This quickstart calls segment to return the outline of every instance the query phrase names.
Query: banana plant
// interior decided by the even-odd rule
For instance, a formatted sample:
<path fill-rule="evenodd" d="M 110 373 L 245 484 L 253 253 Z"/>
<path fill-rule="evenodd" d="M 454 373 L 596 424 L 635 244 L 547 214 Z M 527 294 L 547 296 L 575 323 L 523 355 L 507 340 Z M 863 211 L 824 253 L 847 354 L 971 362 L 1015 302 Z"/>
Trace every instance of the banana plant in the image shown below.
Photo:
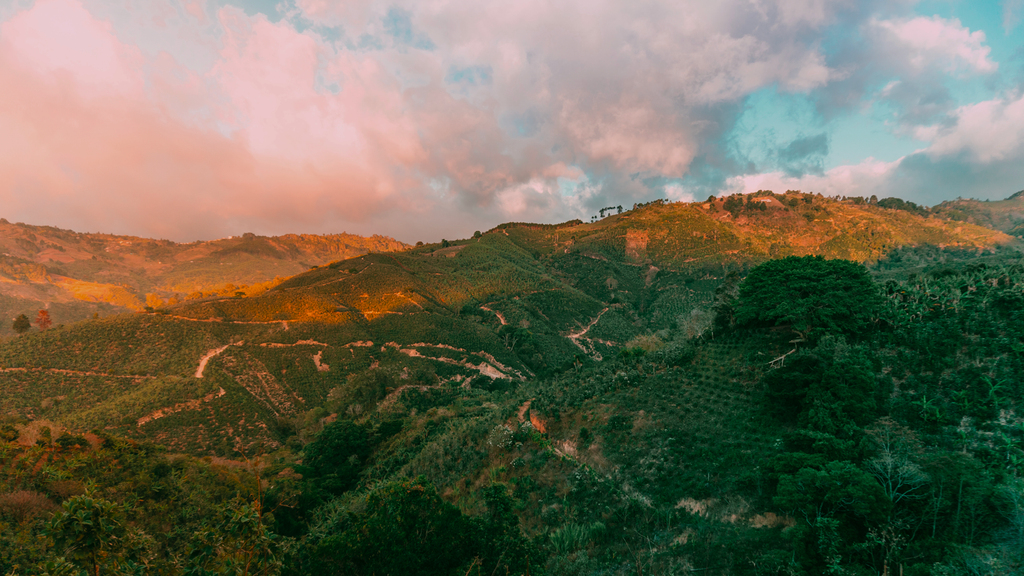
<path fill-rule="evenodd" d="M 926 392 L 919 401 L 914 402 L 914 404 L 920 407 L 920 415 L 925 422 L 932 421 L 938 422 L 941 417 L 941 411 L 939 407 L 934 405 L 934 401 L 927 398 Z"/>
<path fill-rule="evenodd" d="M 988 401 L 992 404 L 994 408 L 998 409 L 1002 400 L 1000 392 L 1004 389 L 1005 380 L 995 383 L 989 378 L 985 376 L 981 376 L 982 379 L 988 387 Z"/>

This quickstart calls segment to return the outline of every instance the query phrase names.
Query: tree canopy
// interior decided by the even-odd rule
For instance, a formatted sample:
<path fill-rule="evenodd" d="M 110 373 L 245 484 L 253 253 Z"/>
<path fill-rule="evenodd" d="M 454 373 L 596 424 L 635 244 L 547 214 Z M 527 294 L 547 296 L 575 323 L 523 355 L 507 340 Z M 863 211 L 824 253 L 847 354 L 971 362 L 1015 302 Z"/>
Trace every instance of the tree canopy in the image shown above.
<path fill-rule="evenodd" d="M 740 285 L 738 295 L 734 305 L 736 322 L 741 325 L 788 325 L 804 338 L 813 338 L 830 333 L 857 333 L 866 328 L 875 316 L 882 302 L 878 289 L 863 264 L 845 260 L 826 260 L 820 256 L 790 257 L 768 261 L 754 268 Z"/>

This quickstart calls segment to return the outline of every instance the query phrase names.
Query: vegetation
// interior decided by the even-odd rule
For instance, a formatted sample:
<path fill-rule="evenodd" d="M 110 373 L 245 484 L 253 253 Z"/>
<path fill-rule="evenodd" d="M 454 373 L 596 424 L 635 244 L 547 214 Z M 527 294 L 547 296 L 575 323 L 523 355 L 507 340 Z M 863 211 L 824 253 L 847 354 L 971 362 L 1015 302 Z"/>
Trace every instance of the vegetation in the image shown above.
<path fill-rule="evenodd" d="M 803 340 L 826 334 L 859 333 L 865 330 L 877 316 L 881 303 L 881 298 L 866 268 L 860 264 L 844 260 L 826 260 L 821 257 L 799 257 L 792 256 L 777 260 L 771 260 L 752 269 L 741 285 L 734 305 L 736 322 L 741 325 L 763 324 L 772 325 L 786 324 Z"/>
<path fill-rule="evenodd" d="M 22 334 L 28 331 L 31 327 L 31 323 L 27 316 L 23 314 L 20 314 L 14 319 L 12 327 L 13 331 L 18 334 Z"/>
<path fill-rule="evenodd" d="M 243 295 L 250 296 L 263 292 L 287 277 L 301 272 L 312 266 L 371 252 L 403 250 L 409 246 L 381 235 L 366 238 L 348 234 L 265 237 L 250 234 L 206 242 L 183 243 L 105 234 L 83 234 L 51 227 L 9 223 L 5 220 L 0 223 L 0 310 L 11 318 L 45 306 L 59 322 L 69 323 L 86 319 L 96 314 L 106 315 L 175 305 L 188 297 L 197 298 Z M 6 333 L 8 326 L 0 327 L 0 334 Z"/>
<path fill-rule="evenodd" d="M 27 333 L 0 343 L 0 572 L 7 574 L 655 574 L 786 575 L 801 574 L 1008 575 L 1024 571 L 1024 405 L 1024 260 L 1011 239 L 993 231 L 882 206 L 881 201 L 762 191 L 750 197 L 688 205 L 657 202 L 586 224 L 499 227 L 477 237 L 330 262 L 243 297 L 229 293 Z M 239 243 L 241 255 L 283 250 L 255 236 Z"/>

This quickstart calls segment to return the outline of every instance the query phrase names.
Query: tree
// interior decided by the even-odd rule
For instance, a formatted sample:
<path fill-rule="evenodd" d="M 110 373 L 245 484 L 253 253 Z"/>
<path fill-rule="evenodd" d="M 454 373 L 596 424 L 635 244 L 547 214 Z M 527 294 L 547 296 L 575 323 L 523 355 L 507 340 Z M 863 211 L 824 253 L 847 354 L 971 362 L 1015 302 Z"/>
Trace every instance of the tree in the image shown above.
<path fill-rule="evenodd" d="M 13 322 L 12 328 L 17 334 L 22 334 L 28 331 L 31 327 L 31 323 L 28 317 L 24 314 L 20 314 L 15 318 Z"/>
<path fill-rule="evenodd" d="M 86 495 L 69 498 L 50 521 L 47 531 L 57 543 L 67 547 L 66 556 L 76 562 L 91 574 L 100 575 L 100 567 L 112 562 L 117 562 L 126 532 L 124 510 L 118 504 Z"/>
<path fill-rule="evenodd" d="M 785 474 L 780 476 L 774 503 L 780 508 L 801 520 L 791 536 L 798 542 L 796 556 L 807 573 L 826 574 L 841 574 L 838 564 L 866 526 L 884 518 L 888 515 L 890 503 L 874 478 L 851 463 L 844 461 L 832 461 L 820 468 L 804 468 L 791 475 Z"/>
<path fill-rule="evenodd" d="M 475 231 L 473 235 L 474 240 L 475 239 L 478 239 L 482 237 L 482 233 L 479 231 Z"/>
<path fill-rule="evenodd" d="M 319 433 L 314 441 L 304 447 L 304 463 L 319 479 L 320 486 L 329 492 L 340 493 L 348 490 L 355 486 L 359 478 L 359 473 L 370 454 L 371 449 L 366 428 L 348 420 L 339 420 L 327 426 Z"/>
<path fill-rule="evenodd" d="M 876 449 L 876 456 L 865 463 L 866 470 L 875 477 L 894 507 L 904 500 L 923 499 L 926 495 L 923 489 L 930 478 L 913 459 L 921 450 L 920 443 L 913 431 L 901 425 L 890 418 L 886 416 L 866 430 L 868 439 Z"/>
<path fill-rule="evenodd" d="M 479 563 L 475 559 L 479 554 L 479 527 L 456 507 L 444 501 L 433 487 L 422 480 L 393 482 L 378 487 L 367 495 L 364 502 L 338 514 L 313 531 L 314 536 L 306 540 L 305 573 L 340 573 L 358 576 L 412 574 L 420 576 L 437 576 L 469 573 Z M 332 514 L 329 506 L 323 513 Z"/>
<path fill-rule="evenodd" d="M 52 321 L 47 310 L 40 310 L 37 315 L 36 322 L 37 326 L 42 330 L 45 330 L 52 326 Z"/>
<path fill-rule="evenodd" d="M 232 505 L 221 507 L 216 511 L 220 517 L 219 523 L 209 529 L 202 530 L 195 534 L 188 548 L 188 565 L 186 574 L 246 576 L 278 574 L 282 565 L 281 559 L 288 542 L 267 528 L 264 522 L 259 504 L 236 500 Z"/>
<path fill-rule="evenodd" d="M 768 261 L 754 268 L 740 285 L 734 309 L 736 322 L 740 325 L 788 325 L 799 337 L 800 341 L 818 338 L 824 334 L 859 333 L 869 326 L 882 304 L 882 298 L 867 270 L 862 264 L 846 260 L 827 260 L 820 256 L 790 257 Z"/>

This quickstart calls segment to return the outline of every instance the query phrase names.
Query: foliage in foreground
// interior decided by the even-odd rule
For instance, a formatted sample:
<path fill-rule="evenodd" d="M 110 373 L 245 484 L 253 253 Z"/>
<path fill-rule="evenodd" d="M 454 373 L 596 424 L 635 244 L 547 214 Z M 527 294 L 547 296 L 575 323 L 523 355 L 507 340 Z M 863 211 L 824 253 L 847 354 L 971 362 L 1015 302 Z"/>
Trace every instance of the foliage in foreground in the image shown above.
<path fill-rule="evenodd" d="M 258 466 L 194 459 L 111 439 L 94 449 L 70 438 L 28 448 L 4 443 L 0 476 L 0 568 L 6 573 L 309 574 L 339 571 L 350 574 L 804 574 L 1007 575 L 1021 573 L 1024 547 L 1024 411 L 1024 267 L 1015 259 L 940 256 L 948 261 L 903 272 L 882 261 L 878 283 L 859 265 L 798 258 L 769 262 L 717 292 L 717 323 L 699 313 L 678 314 L 675 325 L 623 340 L 622 353 L 598 361 L 585 359 L 525 382 L 477 378 L 463 386 L 413 385 L 391 403 L 361 412 L 342 411 L 302 448 L 266 456 Z M 366 373 L 350 379 L 351 386 L 388 387 L 396 381 Z M 653 317 L 658 307 L 638 298 L 636 307 Z M 773 313 L 755 319 L 748 312 L 760 307 Z M 614 282 L 602 282 L 591 290 L 615 290 Z M 793 344 L 792 330 L 811 337 Z"/>

